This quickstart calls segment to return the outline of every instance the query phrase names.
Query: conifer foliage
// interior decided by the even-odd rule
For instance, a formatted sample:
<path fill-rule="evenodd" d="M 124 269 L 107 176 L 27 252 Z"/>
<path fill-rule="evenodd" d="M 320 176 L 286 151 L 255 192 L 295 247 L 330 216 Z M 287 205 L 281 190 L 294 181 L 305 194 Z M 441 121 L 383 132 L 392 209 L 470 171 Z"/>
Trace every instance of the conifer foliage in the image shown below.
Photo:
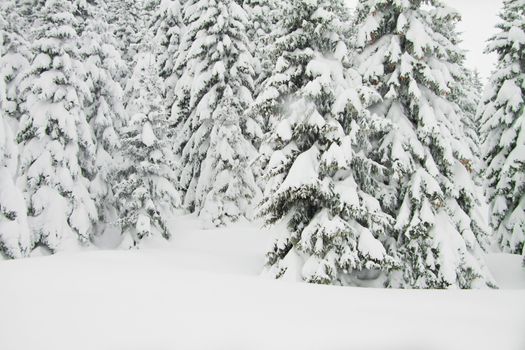
<path fill-rule="evenodd" d="M 480 175 L 482 158 L 481 152 L 480 129 L 480 122 L 478 112 L 480 106 L 483 90 L 483 85 L 478 71 L 472 71 L 464 67 L 463 72 L 463 78 L 460 82 L 460 86 L 462 87 L 458 93 L 457 102 L 458 106 L 465 116 L 462 120 L 464 127 L 464 131 L 467 138 L 466 140 L 473 154 L 475 162 L 472 166 L 478 176 Z"/>
<path fill-rule="evenodd" d="M 499 32 L 489 41 L 487 51 L 498 54 L 498 62 L 483 99 L 482 122 L 483 154 L 486 164 L 484 174 L 487 181 L 491 215 L 491 223 L 496 233 L 499 244 L 505 252 L 521 253 L 525 247 L 525 68 L 525 0 L 505 0 L 500 23 L 497 27 Z"/>
<path fill-rule="evenodd" d="M 277 23 L 279 6 L 275 0 L 244 0 L 243 5 L 249 17 L 249 22 L 247 28 L 247 35 L 252 47 L 256 61 L 256 81 L 261 82 L 265 80 L 271 72 L 272 67 L 268 49 L 271 45 L 272 38 L 276 36 L 278 26 Z M 258 89 L 256 89 L 256 94 L 258 93 Z"/>
<path fill-rule="evenodd" d="M 167 116 L 171 115 L 171 109 L 175 101 L 176 89 L 176 85 L 180 77 L 183 65 L 180 64 L 181 48 L 181 42 L 185 29 L 183 15 L 184 5 L 185 0 L 153 0 L 148 5 L 152 12 L 152 16 L 149 30 L 154 37 L 157 60 L 159 68 L 159 74 L 163 81 L 164 90 L 163 105 L 166 110 Z M 173 130 L 168 131 L 168 137 L 172 143 L 177 143 L 173 138 Z"/>
<path fill-rule="evenodd" d="M 268 184 L 262 210 L 269 224 L 285 218 L 289 228 L 278 237 L 267 257 L 270 273 L 278 277 L 285 275 L 294 276 L 298 274 L 305 281 L 319 283 L 348 283 L 351 273 L 367 269 L 387 270 L 394 262 L 377 237 L 384 235 L 391 224 L 390 218 L 383 212 L 379 203 L 372 195 L 384 169 L 367 157 L 369 134 L 373 134 L 385 127 L 381 120 L 370 115 L 364 107 L 378 98 L 374 91 L 362 86 L 360 76 L 348 67 L 346 46 L 341 34 L 348 22 L 347 11 L 343 1 L 292 1 L 281 19 L 285 34 L 275 42 L 272 54 L 275 60 L 272 74 L 266 82 L 262 96 L 272 96 L 273 101 L 280 101 L 273 110 L 276 127 L 270 138 L 273 151 L 267 167 Z M 260 98 L 259 103 L 268 103 L 268 99 Z"/>
<path fill-rule="evenodd" d="M 23 113 L 18 139 L 22 146 L 21 163 L 21 182 L 28 198 L 29 214 L 33 235 L 33 241 L 54 251 L 76 247 L 80 244 L 88 244 L 93 234 L 93 224 L 97 217 L 96 206 L 89 193 L 89 181 L 85 176 L 79 160 L 92 158 L 95 150 L 92 132 L 87 121 L 83 107 L 90 96 L 89 89 L 85 82 L 86 73 L 82 64 L 78 48 L 79 39 L 77 31 L 81 21 L 73 15 L 74 7 L 71 1 L 63 0 L 47 0 L 35 22 L 35 39 L 32 46 L 34 58 L 20 86 Z"/>
<path fill-rule="evenodd" d="M 145 5 L 147 0 L 107 0 L 109 10 L 111 14 L 109 21 L 113 26 L 115 36 L 119 44 L 119 49 L 121 50 L 123 59 L 130 64 L 132 64 L 136 54 L 138 53 L 144 31 L 148 22 L 148 12 L 145 11 Z"/>
<path fill-rule="evenodd" d="M 13 1 L 7 1 L 4 3 L 0 4 L 0 13 L 2 13 L 3 21 L 1 29 L 2 33 L 2 51 L 0 57 L 0 78 L 4 84 L 2 92 L 4 99 L 3 111 L 12 118 L 18 121 L 20 118 L 20 102 L 18 90 L 19 84 L 24 72 L 27 68 L 32 57 L 29 43 L 20 32 L 20 22 L 24 22 L 22 18 L 17 11 L 16 3 Z"/>
<path fill-rule="evenodd" d="M 93 138 L 83 108 L 84 104 L 89 98 L 89 89 L 85 82 L 85 72 L 78 49 L 79 38 L 77 32 L 80 21 L 73 15 L 74 7 L 70 1 L 60 0 L 47 0 L 35 23 L 35 39 L 32 47 L 35 56 L 21 84 L 22 117 L 18 139 L 23 149 L 21 156 L 21 180 L 29 201 L 29 211 L 34 241 L 54 251 L 76 247 L 79 243 L 87 245 L 93 233 L 92 226 L 97 217 L 96 207 L 88 191 L 89 182 L 84 175 L 80 160 L 92 157 L 94 153 Z"/>
<path fill-rule="evenodd" d="M 23 193 L 15 184 L 18 165 L 18 146 L 16 142 L 16 132 L 17 122 L 15 116 L 17 111 L 16 86 L 19 68 L 26 61 L 25 56 L 18 53 L 18 41 L 23 40 L 13 28 L 12 23 L 9 23 L 2 8 L 0 8 L 0 256 L 15 258 L 25 257 L 29 254 L 32 247 L 30 232 L 27 221 L 27 209 Z"/>
<path fill-rule="evenodd" d="M 357 12 L 357 46 L 360 50 L 359 69 L 368 85 L 378 90 L 384 99 L 370 108 L 371 112 L 384 117 L 392 126 L 379 140 L 376 155 L 377 159 L 391 170 L 388 185 L 389 195 L 382 200 L 386 208 L 397 219 L 393 236 L 395 242 L 389 247 L 402 261 L 402 278 L 390 275 L 390 285 L 419 288 L 447 288 L 453 286 L 465 288 L 490 284 L 490 277 L 484 265 L 480 243 L 484 238 L 478 227 L 483 227 L 482 216 L 475 214 L 477 188 L 473 182 L 470 167 L 474 158 L 471 150 L 465 142 L 462 119 L 466 116 L 454 101 L 461 80 L 463 55 L 450 36 L 459 17 L 457 13 L 436 0 L 423 1 L 419 0 L 398 1 L 392 0 L 361 0 Z"/>
<path fill-rule="evenodd" d="M 177 74 L 176 69 L 176 64 L 179 51 L 180 40 L 184 30 L 183 21 L 183 0 L 162 0 L 156 4 L 151 4 L 153 14 L 151 21 L 150 28 L 154 37 L 158 44 L 158 63 L 160 71 L 160 76 L 164 79 L 168 79 L 167 88 L 173 89 L 176 81 Z"/>
<path fill-rule="evenodd" d="M 172 170 L 167 162 L 170 158 L 165 136 L 167 129 L 167 118 L 162 107 L 162 82 L 158 75 L 158 67 L 154 56 L 149 50 L 140 52 L 135 59 L 134 71 L 126 86 L 127 114 L 130 118 L 122 129 L 121 136 L 122 147 L 121 156 L 123 163 L 117 173 L 115 181 L 115 193 L 120 215 L 120 221 L 124 237 L 123 246 L 133 247 L 138 246 L 145 239 L 171 238 L 171 234 L 167 221 L 174 208 L 180 205 L 179 195 L 173 184 Z"/>
<path fill-rule="evenodd" d="M 104 2 L 98 0 L 97 7 L 87 4 L 88 15 L 85 20 L 83 33 L 81 39 L 81 58 L 86 70 L 86 75 L 90 96 L 84 107 L 86 117 L 94 137 L 95 149 L 94 157 L 83 160 L 85 173 L 90 181 L 89 191 L 97 206 L 98 214 L 96 233 L 102 235 L 107 228 L 108 224 L 114 225 L 118 218 L 114 194 L 114 186 L 111 175 L 116 169 L 115 158 L 120 149 L 120 142 L 118 133 L 125 121 L 125 113 L 123 103 L 123 91 L 118 81 L 122 79 L 127 69 L 126 64 L 121 57 L 112 28 L 107 21 L 107 7 Z"/>
<path fill-rule="evenodd" d="M 180 159 L 178 181 L 184 192 L 184 206 L 196 212 L 209 223 L 222 225 L 249 214 L 251 202 L 257 194 L 257 189 L 249 162 L 257 155 L 251 141 L 259 132 L 259 126 L 243 113 L 252 102 L 254 68 L 246 34 L 247 14 L 237 1 L 195 0 L 186 2 L 185 11 L 186 33 L 183 39 L 178 66 L 182 73 L 175 88 L 176 95 L 171 117 L 177 129 L 175 140 L 175 150 Z"/>

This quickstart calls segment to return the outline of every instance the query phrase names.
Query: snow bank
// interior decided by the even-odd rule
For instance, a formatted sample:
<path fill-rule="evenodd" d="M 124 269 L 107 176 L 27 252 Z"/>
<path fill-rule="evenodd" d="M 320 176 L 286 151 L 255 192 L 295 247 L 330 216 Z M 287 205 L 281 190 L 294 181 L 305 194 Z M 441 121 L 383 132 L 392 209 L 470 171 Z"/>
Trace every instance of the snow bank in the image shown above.
<path fill-rule="evenodd" d="M 522 265 L 523 259 L 524 258 L 518 255 L 506 254 L 499 253 L 501 254 L 489 254 L 486 258 L 487 264 L 497 282 L 498 286 L 502 289 L 521 289 L 525 290 L 525 268 Z M 525 298 L 525 291 L 523 296 Z"/>
<path fill-rule="evenodd" d="M 227 349 L 232 350 L 349 349 L 372 350 L 386 349 L 463 350 L 521 350 L 525 348 L 523 329 L 525 322 L 525 290 L 418 291 L 330 287 L 260 279 L 264 254 L 271 239 L 271 233 L 247 222 L 242 222 L 227 229 L 200 230 L 200 221 L 190 216 L 178 218 L 171 223 L 178 232 L 169 243 L 138 251 L 97 251 L 0 262 L 0 349 L 13 350 L 168 350 Z M 504 255 L 491 255 L 488 262 L 502 287 L 525 287 L 525 283 L 518 285 L 512 277 L 521 272 L 519 257 Z"/>
<path fill-rule="evenodd" d="M 272 281 L 251 277 L 219 274 L 190 270 L 173 263 L 168 256 L 141 252 L 98 252 L 5 262 L 0 265 L 0 279 L 4 283 L 0 292 L 0 348 L 12 350 L 37 349 L 41 350 L 178 349 L 362 349 L 491 349 L 523 350 L 524 341 L 523 334 L 525 300 L 523 291 L 403 291 L 328 287 Z"/>

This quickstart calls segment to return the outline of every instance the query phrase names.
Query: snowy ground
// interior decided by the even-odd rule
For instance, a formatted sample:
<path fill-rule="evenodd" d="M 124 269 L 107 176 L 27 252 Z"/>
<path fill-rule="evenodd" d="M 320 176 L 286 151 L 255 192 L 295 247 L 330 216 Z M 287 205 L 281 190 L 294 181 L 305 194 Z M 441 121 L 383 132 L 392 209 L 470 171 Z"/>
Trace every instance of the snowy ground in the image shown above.
<path fill-rule="evenodd" d="M 196 220 L 186 218 L 173 222 L 179 234 L 166 247 L 139 251 L 100 251 L 0 262 L 0 350 L 178 350 L 193 349 L 256 350 L 329 349 L 460 350 L 525 350 L 525 270 L 520 265 L 520 257 L 500 254 L 489 256 L 489 265 L 503 289 L 478 291 L 416 291 L 329 287 L 268 280 L 259 277 L 269 233 L 245 222 L 228 229 L 200 230 Z"/>

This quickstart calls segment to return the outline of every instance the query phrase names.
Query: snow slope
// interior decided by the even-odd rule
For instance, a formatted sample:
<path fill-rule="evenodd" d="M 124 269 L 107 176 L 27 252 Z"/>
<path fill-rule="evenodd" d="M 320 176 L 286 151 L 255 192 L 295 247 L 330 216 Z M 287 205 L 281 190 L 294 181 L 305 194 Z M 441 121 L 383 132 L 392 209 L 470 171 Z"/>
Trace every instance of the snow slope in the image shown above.
<path fill-rule="evenodd" d="M 247 223 L 240 223 L 229 229 L 199 230 L 198 220 L 184 218 L 174 223 L 179 234 L 163 247 L 151 248 L 138 251 L 98 251 L 0 262 L 0 350 L 180 350 L 205 349 L 252 350 L 329 349 L 470 350 L 525 350 L 525 290 L 441 291 L 416 291 L 331 287 L 267 280 L 258 277 L 270 234 Z M 495 256 L 490 267 L 504 265 L 503 270 L 516 265 L 516 260 L 503 256 Z"/>
<path fill-rule="evenodd" d="M 488 266 L 496 280 L 499 287 L 503 289 L 525 289 L 525 269 L 522 265 L 523 259 L 520 255 L 504 254 L 500 253 L 498 254 L 489 254 L 486 259 Z"/>

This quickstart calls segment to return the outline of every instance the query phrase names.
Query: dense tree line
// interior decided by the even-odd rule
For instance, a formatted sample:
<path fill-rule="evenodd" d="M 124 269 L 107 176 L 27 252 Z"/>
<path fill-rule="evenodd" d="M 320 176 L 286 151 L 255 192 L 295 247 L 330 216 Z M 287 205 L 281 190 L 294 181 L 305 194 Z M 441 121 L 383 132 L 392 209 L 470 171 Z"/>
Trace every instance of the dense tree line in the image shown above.
<path fill-rule="evenodd" d="M 115 247 L 139 247 L 148 240 L 171 238 L 174 213 L 181 210 L 198 215 L 206 225 L 221 226 L 240 220 L 261 217 L 269 224 L 287 222 L 267 254 L 267 273 L 277 278 L 288 275 L 316 283 L 350 285 L 360 276 L 382 274 L 386 286 L 406 288 L 474 288 L 495 285 L 484 263 L 484 252 L 497 244 L 503 251 L 520 254 L 525 250 L 525 109 L 524 92 L 525 0 L 505 0 L 497 35 L 489 40 L 487 51 L 498 53 L 498 64 L 482 97 L 479 74 L 466 65 L 457 25 L 461 16 L 439 0 L 361 0 L 354 12 L 341 0 L 91 0 L 4 0 L 0 5 L 0 254 L 6 258 L 29 257 L 36 248 L 54 252 L 111 243 Z"/>

